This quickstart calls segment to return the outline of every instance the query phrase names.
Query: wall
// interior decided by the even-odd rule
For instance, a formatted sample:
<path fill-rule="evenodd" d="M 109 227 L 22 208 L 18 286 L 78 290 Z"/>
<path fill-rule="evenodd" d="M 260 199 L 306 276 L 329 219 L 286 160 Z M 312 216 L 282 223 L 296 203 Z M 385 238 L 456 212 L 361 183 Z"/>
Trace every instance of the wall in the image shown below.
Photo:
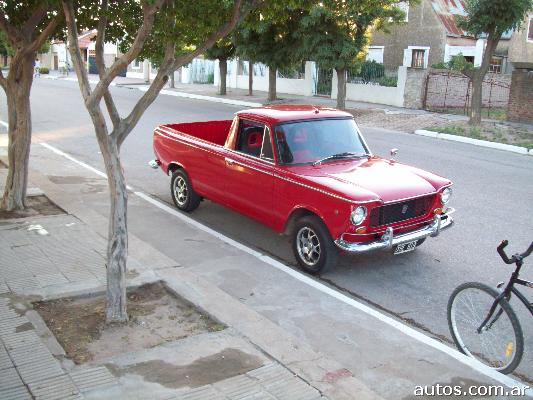
<path fill-rule="evenodd" d="M 509 44 L 509 52 L 508 50 L 509 61 L 515 64 L 517 63 L 528 64 L 526 65 L 518 66 L 519 69 L 525 67 L 529 68 L 533 68 L 533 41 L 527 41 L 527 35 L 529 18 L 533 18 L 533 13 L 529 13 L 529 16 L 527 16 L 523 22 L 521 29 L 513 34 Z"/>
<path fill-rule="evenodd" d="M 399 107 L 403 107 L 404 103 L 404 91 L 406 83 L 407 69 L 406 67 L 398 67 L 398 82 L 396 87 L 390 87 L 368 84 L 361 84 L 347 83 L 346 88 L 346 100 L 366 102 L 388 105 Z M 331 99 L 337 99 L 337 76 L 335 72 L 333 75 Z"/>
<path fill-rule="evenodd" d="M 407 68 L 407 71 L 405 85 L 405 90 L 403 94 L 403 106 L 407 108 L 416 109 L 421 109 L 423 105 L 423 99 L 425 87 L 426 78 L 429 70 L 425 70 L 416 68 Z"/>
<path fill-rule="evenodd" d="M 306 62 L 305 69 L 305 75 L 304 79 L 297 79 L 277 78 L 276 85 L 277 93 L 283 93 L 307 96 L 313 96 L 314 87 L 313 74 L 314 66 L 314 62 Z M 248 89 L 248 75 L 238 74 L 237 60 L 228 61 L 228 66 L 227 87 L 231 88 Z M 264 91 L 268 91 L 268 67 L 263 75 L 254 75 L 253 84 L 254 90 Z M 214 85 L 219 86 L 220 76 L 218 62 L 216 60 L 214 72 Z"/>
<path fill-rule="evenodd" d="M 408 22 L 405 24 L 392 27 L 388 34 L 379 31 L 373 32 L 371 45 L 376 46 L 380 45 L 384 47 L 384 56 L 383 60 L 384 64 L 387 69 L 394 69 L 400 65 L 403 65 L 404 51 L 409 46 L 425 46 L 430 47 L 428 64 L 429 66 L 443 61 L 444 57 L 444 48 L 446 41 L 446 36 L 444 28 L 441 23 L 428 0 L 422 0 L 419 5 L 409 7 Z"/>
<path fill-rule="evenodd" d="M 73 66 L 73 64 L 71 60 L 69 52 L 68 52 L 64 43 L 58 43 L 56 44 L 52 44 L 50 51 L 53 54 L 51 55 L 56 54 L 58 57 L 58 68 L 66 67 L 65 66 L 67 61 L 71 69 Z M 53 55 L 52 57 L 52 64 L 53 62 Z"/>
<path fill-rule="evenodd" d="M 464 56 L 469 56 L 474 57 L 474 66 L 479 67 L 481 64 L 483 55 L 484 47 L 484 40 L 480 39 L 476 41 L 471 41 L 470 44 L 455 44 L 453 40 L 455 38 L 448 38 L 447 44 L 445 46 L 444 58 L 444 62 L 450 61 L 452 57 L 461 54 Z"/>
<path fill-rule="evenodd" d="M 518 122 L 533 123 L 533 71 L 519 70 L 514 70 L 512 76 L 512 81 L 509 99 L 507 116 L 508 120 Z"/>

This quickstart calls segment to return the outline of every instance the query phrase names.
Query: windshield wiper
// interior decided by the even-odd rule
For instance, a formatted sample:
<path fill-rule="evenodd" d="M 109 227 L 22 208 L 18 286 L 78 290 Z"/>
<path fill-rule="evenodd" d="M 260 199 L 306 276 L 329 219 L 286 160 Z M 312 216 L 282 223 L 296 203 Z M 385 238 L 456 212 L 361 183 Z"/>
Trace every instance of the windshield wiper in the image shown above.
<path fill-rule="evenodd" d="M 350 152 L 341 152 L 343 153 L 339 153 L 331 155 L 313 162 L 313 165 L 316 165 L 326 161 L 335 159 L 352 158 L 358 158 L 369 157 L 369 155 L 367 154 L 356 153 Z"/>

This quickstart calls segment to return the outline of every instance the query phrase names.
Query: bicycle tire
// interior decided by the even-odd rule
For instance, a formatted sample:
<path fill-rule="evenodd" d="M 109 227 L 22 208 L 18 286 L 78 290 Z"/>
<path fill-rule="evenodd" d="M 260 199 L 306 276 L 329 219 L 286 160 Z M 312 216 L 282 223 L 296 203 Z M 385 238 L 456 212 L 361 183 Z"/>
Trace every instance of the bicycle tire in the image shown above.
<path fill-rule="evenodd" d="M 523 357 L 524 344 L 523 331 L 515 313 L 507 300 L 501 299 L 493 315 L 482 332 L 478 334 L 477 329 L 486 317 L 496 297 L 500 294 L 496 289 L 479 282 L 467 282 L 457 287 L 450 296 L 447 307 L 447 316 L 449 328 L 453 339 L 456 345 L 461 352 L 504 374 L 508 374 L 515 370 Z M 487 344 L 494 339 L 496 347 L 491 343 L 491 351 L 488 351 Z M 470 310 L 465 312 L 461 305 L 467 305 Z M 466 304 L 463 298 L 468 298 L 469 304 Z M 494 317 L 499 314 L 498 318 L 494 322 Z M 461 316 L 460 312 L 466 313 Z M 468 321 L 469 316 L 472 320 Z"/>

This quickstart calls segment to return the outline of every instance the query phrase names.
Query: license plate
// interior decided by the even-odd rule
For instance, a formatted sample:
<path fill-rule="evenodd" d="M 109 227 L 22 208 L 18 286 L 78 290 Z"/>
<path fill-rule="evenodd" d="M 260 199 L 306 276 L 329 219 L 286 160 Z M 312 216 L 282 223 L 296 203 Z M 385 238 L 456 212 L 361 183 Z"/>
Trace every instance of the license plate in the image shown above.
<path fill-rule="evenodd" d="M 395 255 L 404 253 L 412 251 L 416 248 L 417 241 L 416 240 L 414 241 L 408 242 L 397 245 L 394 251 L 394 253 Z"/>

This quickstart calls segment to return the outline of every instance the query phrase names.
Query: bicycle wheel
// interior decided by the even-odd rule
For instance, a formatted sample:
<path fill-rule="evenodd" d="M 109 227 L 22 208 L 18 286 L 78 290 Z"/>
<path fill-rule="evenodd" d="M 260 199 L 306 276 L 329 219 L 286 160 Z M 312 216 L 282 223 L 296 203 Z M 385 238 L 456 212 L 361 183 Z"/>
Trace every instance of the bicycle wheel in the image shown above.
<path fill-rule="evenodd" d="M 450 297 L 447 308 L 447 313 L 449 328 L 455 343 L 461 352 L 505 374 L 512 372 L 519 364 L 523 354 L 524 342 L 522 330 L 516 315 L 507 301 L 502 299 L 488 322 L 479 334 L 477 330 L 486 318 L 495 299 L 500 294 L 497 290 L 485 284 L 474 282 L 469 282 L 461 285 L 456 288 Z"/>

